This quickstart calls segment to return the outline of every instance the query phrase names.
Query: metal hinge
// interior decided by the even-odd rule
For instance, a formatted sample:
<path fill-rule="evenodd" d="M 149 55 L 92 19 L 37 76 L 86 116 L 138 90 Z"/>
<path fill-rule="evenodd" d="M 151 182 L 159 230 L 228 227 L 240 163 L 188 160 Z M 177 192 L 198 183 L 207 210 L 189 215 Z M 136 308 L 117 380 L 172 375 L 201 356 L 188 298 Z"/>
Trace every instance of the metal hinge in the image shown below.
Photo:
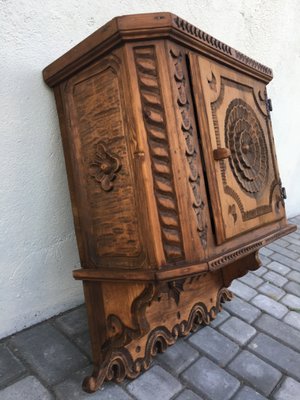
<path fill-rule="evenodd" d="M 271 99 L 267 99 L 266 102 L 268 112 L 269 114 L 272 110 L 273 112 L 273 108 Z"/>
<path fill-rule="evenodd" d="M 287 198 L 286 191 L 285 187 L 282 186 L 282 183 L 280 178 L 278 183 L 279 185 L 279 195 L 277 195 L 276 202 L 276 208 L 278 212 L 280 208 L 280 204 L 283 207 L 285 207 L 285 202 L 283 201 Z"/>
<path fill-rule="evenodd" d="M 287 199 L 287 196 L 285 187 L 281 187 L 280 190 L 281 191 L 281 195 L 284 200 Z"/>
<path fill-rule="evenodd" d="M 279 186 L 281 198 L 284 200 L 287 198 L 286 190 L 285 187 L 282 186 L 282 182 L 280 178 L 279 179 Z"/>

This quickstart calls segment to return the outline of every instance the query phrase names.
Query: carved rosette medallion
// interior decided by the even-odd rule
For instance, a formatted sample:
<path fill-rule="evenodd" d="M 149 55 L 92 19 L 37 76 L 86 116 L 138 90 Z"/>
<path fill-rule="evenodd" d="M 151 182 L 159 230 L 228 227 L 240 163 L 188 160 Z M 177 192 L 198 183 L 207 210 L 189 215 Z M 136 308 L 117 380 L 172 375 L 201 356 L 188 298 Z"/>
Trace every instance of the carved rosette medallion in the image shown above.
<path fill-rule="evenodd" d="M 254 195 L 262 189 L 266 180 L 268 172 L 268 155 L 266 142 L 262 128 L 252 108 L 247 103 L 240 99 L 234 99 L 229 105 L 226 112 L 225 125 L 225 137 L 226 145 L 230 150 L 231 154 L 230 161 L 231 168 L 241 188 L 248 194 Z"/>
<path fill-rule="evenodd" d="M 94 161 L 90 165 L 90 173 L 91 177 L 95 179 L 100 184 L 101 188 L 105 191 L 109 191 L 113 189 L 113 185 L 112 181 L 116 178 L 116 173 L 121 169 L 121 163 L 118 156 L 109 153 L 106 147 L 103 142 L 99 142 L 96 147 L 95 157 Z"/>

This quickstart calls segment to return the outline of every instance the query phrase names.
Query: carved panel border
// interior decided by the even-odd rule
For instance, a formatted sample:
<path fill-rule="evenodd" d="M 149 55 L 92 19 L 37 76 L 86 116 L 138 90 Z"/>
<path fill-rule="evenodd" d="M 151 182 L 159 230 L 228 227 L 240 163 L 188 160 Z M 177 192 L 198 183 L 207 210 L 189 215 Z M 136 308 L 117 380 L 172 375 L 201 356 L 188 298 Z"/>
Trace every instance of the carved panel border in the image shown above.
<path fill-rule="evenodd" d="M 181 115 L 181 130 L 185 140 L 185 156 L 189 169 L 189 174 L 188 178 L 193 200 L 192 206 L 195 214 L 198 234 L 203 247 L 206 248 L 207 244 L 207 231 L 208 227 L 204 212 L 205 204 L 200 193 L 200 177 L 199 168 L 197 160 L 199 157 L 195 143 L 195 136 L 197 133 L 195 124 L 190 114 L 191 106 L 188 97 L 187 87 L 189 84 L 184 72 L 183 66 L 184 62 L 184 57 L 180 50 L 171 47 L 170 52 L 172 58 L 174 70 L 174 78 L 177 90 L 177 102 Z"/>
<path fill-rule="evenodd" d="M 184 258 L 184 254 L 178 208 L 174 184 L 169 147 L 168 135 L 166 128 L 166 120 L 164 106 L 161 93 L 155 48 L 154 46 L 147 46 L 143 47 L 134 47 L 134 54 L 141 100 L 144 123 L 146 129 L 151 159 L 153 181 L 157 207 L 161 226 L 163 247 L 167 261 Z"/>

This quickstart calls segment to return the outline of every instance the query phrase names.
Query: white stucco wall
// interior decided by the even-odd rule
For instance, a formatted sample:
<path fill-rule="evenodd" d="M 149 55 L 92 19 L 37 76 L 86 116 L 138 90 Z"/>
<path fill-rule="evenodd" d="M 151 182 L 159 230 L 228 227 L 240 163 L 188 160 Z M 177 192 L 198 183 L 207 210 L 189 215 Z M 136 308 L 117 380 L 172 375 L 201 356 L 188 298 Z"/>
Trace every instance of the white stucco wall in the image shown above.
<path fill-rule="evenodd" d="M 114 16 L 139 12 L 172 11 L 216 37 L 274 69 L 274 80 L 269 86 L 269 94 L 273 102 L 273 125 L 279 165 L 283 182 L 288 194 L 287 209 L 289 217 L 300 213 L 300 154 L 300 136 L 298 127 L 300 82 L 300 2 L 296 0 L 171 0 L 112 0 L 108 1 L 90 0 L 49 0 L 0 0 L 0 74 L 1 78 L 0 89 L 1 138 L 0 153 L 1 166 L 0 171 L 1 192 L 0 201 L 0 338 L 31 325 L 78 304 L 83 301 L 81 284 L 73 280 L 71 272 L 79 263 L 74 234 L 70 203 L 59 129 L 54 100 L 51 90 L 43 83 L 41 71 L 46 66 Z"/>

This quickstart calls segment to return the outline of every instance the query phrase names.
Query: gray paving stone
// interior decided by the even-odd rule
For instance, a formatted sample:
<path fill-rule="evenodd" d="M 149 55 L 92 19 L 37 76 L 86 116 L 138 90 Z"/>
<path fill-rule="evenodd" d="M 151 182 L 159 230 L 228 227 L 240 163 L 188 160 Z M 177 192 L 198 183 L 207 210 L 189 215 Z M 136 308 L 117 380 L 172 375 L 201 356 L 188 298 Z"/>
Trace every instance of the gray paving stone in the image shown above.
<path fill-rule="evenodd" d="M 244 350 L 229 364 L 228 369 L 235 374 L 239 376 L 242 380 L 247 382 L 255 388 L 267 396 L 271 393 L 279 381 L 282 375 L 279 371 L 249 352 Z"/>
<path fill-rule="evenodd" d="M 25 368 L 22 364 L 8 348 L 3 344 L 0 347 L 0 386 L 3 386 L 7 384 L 11 381 L 14 380 L 20 376 L 25 372 Z"/>
<path fill-rule="evenodd" d="M 212 400 L 229 400 L 239 388 L 240 384 L 238 380 L 223 369 L 214 364 L 213 362 L 204 357 L 197 361 L 182 374 L 182 378 L 196 391 Z"/>
<path fill-rule="evenodd" d="M 272 243 L 268 245 L 268 248 L 274 251 L 275 252 L 280 254 L 286 257 L 288 257 L 293 260 L 297 260 L 299 258 L 299 254 L 296 253 L 283 247 L 278 245 L 274 243 Z M 271 255 L 271 259 L 273 256 L 274 255 Z"/>
<path fill-rule="evenodd" d="M 287 237 L 290 238 L 295 238 L 296 240 L 300 240 L 299 228 L 298 231 L 290 233 Z"/>
<path fill-rule="evenodd" d="M 174 346 L 170 346 L 165 353 L 159 354 L 156 358 L 163 366 L 174 374 L 179 374 L 185 369 L 199 357 L 199 353 L 185 341 L 179 340 Z"/>
<path fill-rule="evenodd" d="M 83 350 L 90 360 L 92 359 L 92 354 L 91 347 L 90 336 L 88 330 L 77 335 L 73 339 L 81 350 Z"/>
<path fill-rule="evenodd" d="M 281 386 L 275 394 L 274 397 L 275 400 L 296 400 L 300 399 L 300 383 L 289 377 L 286 377 L 284 381 Z"/>
<path fill-rule="evenodd" d="M 255 271 L 253 271 L 254 274 L 260 277 L 264 275 L 267 271 L 267 268 L 263 266 L 262 266 Z M 262 262 L 264 261 L 262 260 L 261 260 Z M 271 262 L 271 260 L 268 261 Z"/>
<path fill-rule="evenodd" d="M 261 312 L 260 310 L 244 301 L 238 298 L 234 298 L 233 300 L 224 304 L 224 308 L 232 314 L 235 315 L 240 318 L 249 323 L 251 323 L 256 319 L 257 319 Z"/>
<path fill-rule="evenodd" d="M 293 224 L 297 225 L 299 224 L 299 220 L 300 216 L 295 216 L 291 218 L 289 218 L 289 221 Z M 290 235 L 289 233 L 289 236 L 293 235 L 298 234 L 299 230 L 298 230 L 294 232 L 293 231 Z"/>
<path fill-rule="evenodd" d="M 48 323 L 43 323 L 13 336 L 9 342 L 16 354 L 21 353 L 23 358 L 29 363 L 31 367 L 43 380 L 49 384 L 55 384 L 61 381 L 71 373 L 83 367 L 89 363 L 88 359 L 70 342 L 58 331 Z"/>
<path fill-rule="evenodd" d="M 256 329 L 254 328 L 250 325 L 239 319 L 235 317 L 232 317 L 226 321 L 219 329 L 219 330 L 237 343 L 242 346 L 246 344 L 256 333 Z"/>
<path fill-rule="evenodd" d="M 43 385 L 33 376 L 29 376 L 0 391 L 0 399 L 3 400 L 50 400 L 54 398 Z"/>
<path fill-rule="evenodd" d="M 300 256 L 300 244 L 293 244 L 289 245 L 288 249 L 299 254 Z"/>
<path fill-rule="evenodd" d="M 252 304 L 271 315 L 277 318 L 282 318 L 288 312 L 288 308 L 274 300 L 264 295 L 260 294 L 251 300 Z"/>
<path fill-rule="evenodd" d="M 263 283 L 263 280 L 259 277 L 251 272 L 248 272 L 246 275 L 241 278 L 239 278 L 239 280 L 247 285 L 253 287 L 251 288 L 255 288 L 257 287 Z"/>
<path fill-rule="evenodd" d="M 290 244 L 284 239 L 286 238 L 282 239 L 284 238 L 279 238 L 281 239 L 277 239 L 277 240 L 273 242 L 276 244 L 282 247 L 286 247 Z"/>
<path fill-rule="evenodd" d="M 56 318 L 54 323 L 68 335 L 73 336 L 83 333 L 83 332 L 88 331 L 87 313 L 85 305 L 83 305 L 78 308 Z"/>
<path fill-rule="evenodd" d="M 64 381 L 54 387 L 55 396 L 56 400 L 120 400 L 132 400 L 132 397 L 128 394 L 118 385 L 114 383 L 110 382 L 105 382 L 101 389 L 94 393 L 87 393 L 83 391 L 81 386 L 83 379 L 87 376 L 91 374 L 92 368 L 91 366 L 78 371 L 73 374 Z"/>
<path fill-rule="evenodd" d="M 274 252 L 266 247 L 264 247 L 259 250 L 259 255 L 262 255 L 267 257 L 273 253 Z"/>
<path fill-rule="evenodd" d="M 287 324 L 279 320 L 268 315 L 264 314 L 255 322 L 255 326 L 262 331 L 276 339 L 278 339 L 290 347 L 294 348 L 295 350 L 300 351 L 300 336 L 299 331 L 295 329 Z"/>
<path fill-rule="evenodd" d="M 292 294 L 286 294 L 280 301 L 284 304 L 291 310 L 296 311 L 300 311 L 300 299 L 299 297 Z"/>
<path fill-rule="evenodd" d="M 295 270 L 300 271 L 300 262 L 298 261 L 293 260 L 286 257 L 281 254 L 275 253 L 273 253 L 270 257 L 274 260 L 279 262 Z"/>
<path fill-rule="evenodd" d="M 156 365 L 149 370 L 144 373 L 133 381 L 127 385 L 127 390 L 134 396 L 139 400 L 151 400 L 160 398 L 165 400 L 169 400 L 177 393 L 182 389 L 181 383 L 161 367 Z"/>
<path fill-rule="evenodd" d="M 298 283 L 300 283 L 300 273 L 297 271 L 291 271 L 287 276 L 287 278 L 292 280 Z"/>
<path fill-rule="evenodd" d="M 234 400 L 266 400 L 266 397 L 263 396 L 251 388 L 246 386 L 244 386 L 233 399 Z"/>
<path fill-rule="evenodd" d="M 261 261 L 263 266 L 267 266 L 272 260 L 270 258 L 263 255 L 260 255 L 259 258 Z M 274 254 L 273 252 L 272 256 Z M 270 256 L 271 258 L 271 255 Z"/>
<path fill-rule="evenodd" d="M 210 326 L 215 328 L 222 324 L 225 321 L 230 317 L 230 314 L 226 311 L 223 309 L 222 311 L 218 313 L 216 319 L 211 322 Z"/>
<path fill-rule="evenodd" d="M 257 291 L 254 289 L 243 283 L 238 280 L 234 280 L 231 285 L 229 289 L 236 295 L 245 300 L 248 301 L 252 298 L 257 294 Z"/>
<path fill-rule="evenodd" d="M 185 389 L 184 391 L 180 393 L 181 394 L 174 399 L 176 400 L 203 400 L 203 398 L 199 396 L 190 390 Z"/>
<path fill-rule="evenodd" d="M 299 380 L 300 378 L 300 354 L 292 349 L 284 345 L 270 337 L 260 332 L 250 343 L 248 346 L 250 350 L 265 360 L 271 363 L 285 373 L 292 377 Z"/>
<path fill-rule="evenodd" d="M 221 366 L 225 366 L 235 355 L 239 350 L 239 346 L 235 343 L 210 327 L 206 327 L 191 336 L 188 340 L 192 344 L 203 353 L 207 355 L 215 361 Z"/>
<path fill-rule="evenodd" d="M 290 311 L 284 318 L 284 322 L 290 325 L 299 330 L 300 330 L 300 313 L 295 311 Z"/>
<path fill-rule="evenodd" d="M 286 278 L 279 274 L 273 271 L 268 271 L 263 277 L 266 281 L 270 282 L 279 287 L 283 287 L 288 281 L 287 278 Z"/>
<path fill-rule="evenodd" d="M 293 237 L 291 234 L 287 236 L 286 235 L 285 240 L 292 244 L 298 245 L 299 247 L 300 243 L 300 236 L 297 235 L 296 237 Z"/>
<path fill-rule="evenodd" d="M 297 225 L 297 223 L 298 225 L 300 221 L 299 220 L 299 216 L 296 216 L 291 218 L 288 220 L 292 223 Z M 298 231 L 294 232 L 288 235 L 290 236 L 296 234 L 298 234 Z"/>
<path fill-rule="evenodd" d="M 287 273 L 291 271 L 291 269 L 285 265 L 277 261 L 273 261 L 269 264 L 268 265 L 268 269 L 272 270 L 273 271 L 282 275 L 286 275 Z"/>
<path fill-rule="evenodd" d="M 276 301 L 282 298 L 286 293 L 284 290 L 268 282 L 266 282 L 258 288 L 258 291 L 263 294 L 266 295 Z"/>
<path fill-rule="evenodd" d="M 300 284 L 299 284 L 295 282 L 291 281 L 287 283 L 284 288 L 286 291 L 299 297 L 300 295 Z"/>

